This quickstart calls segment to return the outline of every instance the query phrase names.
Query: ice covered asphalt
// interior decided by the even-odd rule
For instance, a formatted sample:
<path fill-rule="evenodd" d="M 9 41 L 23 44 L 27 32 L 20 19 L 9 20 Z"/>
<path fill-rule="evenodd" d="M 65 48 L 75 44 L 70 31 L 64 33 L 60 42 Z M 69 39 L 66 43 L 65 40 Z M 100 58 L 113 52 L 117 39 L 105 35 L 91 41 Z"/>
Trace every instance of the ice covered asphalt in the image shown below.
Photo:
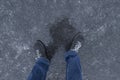
<path fill-rule="evenodd" d="M 50 46 L 50 51 L 56 53 L 53 59 L 51 64 L 50 69 L 47 75 L 47 80 L 65 80 L 66 64 L 64 60 L 64 56 L 65 50 L 64 48 L 66 44 L 66 42 L 69 42 L 71 38 L 75 33 L 79 31 L 83 34 L 85 38 L 85 42 L 83 46 L 78 54 L 80 56 L 81 60 L 83 80 L 120 80 L 120 0 L 0 0 L 0 80 L 26 80 L 34 64 L 35 60 L 35 54 L 33 51 L 33 46 L 34 42 L 38 39 L 40 39 L 48 46 Z M 58 23 L 62 20 L 64 20 L 63 23 L 59 24 Z"/>

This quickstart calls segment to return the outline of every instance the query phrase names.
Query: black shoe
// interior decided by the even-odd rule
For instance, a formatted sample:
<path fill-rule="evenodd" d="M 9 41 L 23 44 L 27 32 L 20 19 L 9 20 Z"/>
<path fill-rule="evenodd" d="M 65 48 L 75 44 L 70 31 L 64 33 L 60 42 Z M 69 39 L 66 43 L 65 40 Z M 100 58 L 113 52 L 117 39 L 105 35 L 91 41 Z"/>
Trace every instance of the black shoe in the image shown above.
<path fill-rule="evenodd" d="M 69 50 L 78 52 L 79 50 L 82 46 L 84 39 L 80 32 L 76 34 L 73 38 L 71 43 L 70 48 Z"/>
<path fill-rule="evenodd" d="M 34 45 L 34 49 L 36 53 L 38 58 L 40 57 L 44 57 L 48 59 L 47 56 L 47 49 L 45 45 L 41 40 L 37 40 L 35 44 Z"/>

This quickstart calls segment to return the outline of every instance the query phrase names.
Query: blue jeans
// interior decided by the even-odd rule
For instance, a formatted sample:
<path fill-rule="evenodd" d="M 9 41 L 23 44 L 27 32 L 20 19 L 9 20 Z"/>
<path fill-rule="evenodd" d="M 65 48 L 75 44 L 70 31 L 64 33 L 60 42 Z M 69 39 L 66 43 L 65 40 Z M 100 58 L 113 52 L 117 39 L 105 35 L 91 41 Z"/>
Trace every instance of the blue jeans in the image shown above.
<path fill-rule="evenodd" d="M 78 55 L 77 57 L 77 53 L 73 51 L 68 51 L 65 55 L 65 59 L 67 63 L 66 76 L 66 80 L 82 80 L 81 70 L 80 59 Z M 42 58 L 39 58 L 32 70 L 27 80 L 45 80 L 46 78 L 46 76 L 50 63 L 46 58 L 40 57 Z"/>

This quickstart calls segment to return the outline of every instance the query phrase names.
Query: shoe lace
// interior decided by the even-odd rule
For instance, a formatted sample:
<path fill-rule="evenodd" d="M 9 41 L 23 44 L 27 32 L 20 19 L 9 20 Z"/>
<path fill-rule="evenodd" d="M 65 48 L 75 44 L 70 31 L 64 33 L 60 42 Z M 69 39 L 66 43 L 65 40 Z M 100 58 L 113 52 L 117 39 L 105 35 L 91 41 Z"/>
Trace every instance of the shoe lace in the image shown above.
<path fill-rule="evenodd" d="M 75 45 L 74 49 L 71 50 L 74 51 L 78 52 L 82 45 L 80 41 L 77 41 L 77 43 L 75 43 Z"/>

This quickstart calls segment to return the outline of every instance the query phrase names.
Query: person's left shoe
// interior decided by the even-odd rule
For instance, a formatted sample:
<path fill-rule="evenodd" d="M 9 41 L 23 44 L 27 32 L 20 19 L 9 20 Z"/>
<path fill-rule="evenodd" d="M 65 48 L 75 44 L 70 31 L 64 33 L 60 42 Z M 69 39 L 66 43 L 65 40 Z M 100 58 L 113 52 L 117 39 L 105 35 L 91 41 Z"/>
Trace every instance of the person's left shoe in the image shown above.
<path fill-rule="evenodd" d="M 34 45 L 34 49 L 37 55 L 37 58 L 44 57 L 48 59 L 47 56 L 47 49 L 45 45 L 41 40 L 37 40 L 35 44 Z"/>

